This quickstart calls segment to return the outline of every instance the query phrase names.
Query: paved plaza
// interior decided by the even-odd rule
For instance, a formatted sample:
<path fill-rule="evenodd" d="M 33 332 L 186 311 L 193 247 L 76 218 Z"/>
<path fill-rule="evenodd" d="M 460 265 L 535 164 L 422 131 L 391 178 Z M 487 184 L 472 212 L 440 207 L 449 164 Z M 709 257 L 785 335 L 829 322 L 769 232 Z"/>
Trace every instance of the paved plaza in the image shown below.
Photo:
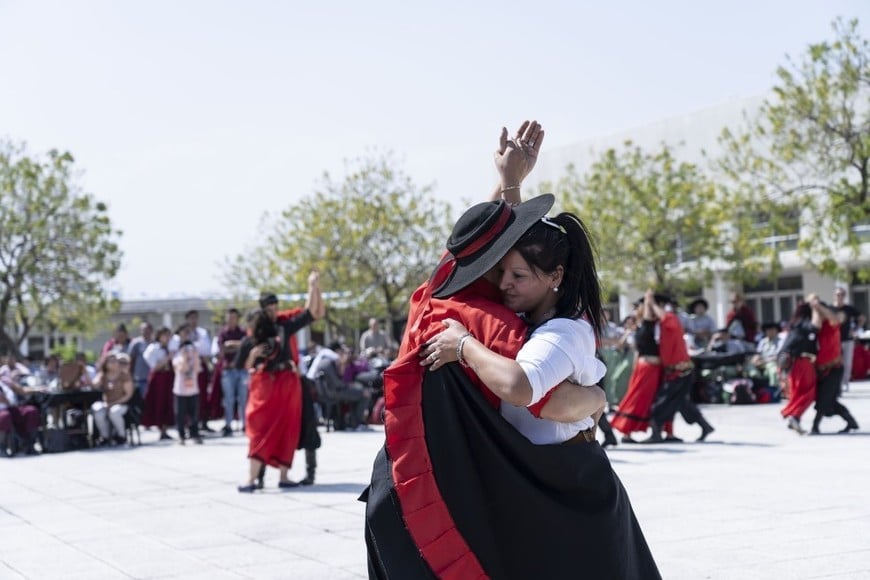
<path fill-rule="evenodd" d="M 284 492 L 277 490 L 277 471 L 268 473 L 266 491 L 252 495 L 238 494 L 235 488 L 246 472 L 244 437 L 208 438 L 203 446 L 158 442 L 155 431 L 142 431 L 143 446 L 131 449 L 106 449 L 0 460 L 0 579 L 149 578 L 205 579 L 272 578 L 305 579 L 351 579 L 367 577 L 363 536 L 363 505 L 355 500 L 368 481 L 372 459 L 382 442 L 382 431 L 363 433 L 324 432 L 316 486 Z M 615 468 L 624 482 L 665 580 L 870 579 L 870 429 L 849 435 L 798 436 L 786 429 L 778 414 L 779 405 L 737 407 L 707 406 L 703 410 L 717 429 L 708 442 L 649 446 L 620 446 L 609 452 Z M 843 399 L 864 428 L 870 427 L 870 382 L 855 383 Z M 834 433 L 845 425 L 838 417 L 824 422 L 821 430 Z M 677 421 L 677 432 L 693 440 L 698 430 Z M 291 477 L 302 478 L 305 460 L 299 453 Z"/>

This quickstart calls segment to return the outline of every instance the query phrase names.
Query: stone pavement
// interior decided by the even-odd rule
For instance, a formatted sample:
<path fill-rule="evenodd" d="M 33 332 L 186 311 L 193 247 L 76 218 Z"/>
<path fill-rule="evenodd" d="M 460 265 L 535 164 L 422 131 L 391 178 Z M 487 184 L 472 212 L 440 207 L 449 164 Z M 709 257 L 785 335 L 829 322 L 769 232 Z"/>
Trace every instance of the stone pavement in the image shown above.
<path fill-rule="evenodd" d="M 132 449 L 107 449 L 0 460 L 0 579 L 223 578 L 350 579 L 367 577 L 362 532 L 363 505 L 355 500 L 368 480 L 371 461 L 382 441 L 382 433 L 324 433 L 316 486 L 281 493 L 276 487 L 277 472 L 268 473 L 266 491 L 246 496 L 234 490 L 246 472 L 244 437 L 209 438 L 203 447 L 156 441 L 156 433 L 143 431 L 143 446 Z M 866 430 L 846 436 L 800 437 L 786 429 L 775 405 L 737 407 L 707 406 L 703 410 L 717 429 L 708 443 L 618 447 L 610 452 L 615 469 L 623 480 L 665 580 L 870 579 L 870 430 L 870 382 L 856 383 L 843 399 Z M 844 425 L 838 417 L 824 422 L 821 430 L 832 433 Z M 677 432 L 693 439 L 698 430 L 677 421 Z M 305 463 L 300 453 L 290 476 L 301 479 Z"/>

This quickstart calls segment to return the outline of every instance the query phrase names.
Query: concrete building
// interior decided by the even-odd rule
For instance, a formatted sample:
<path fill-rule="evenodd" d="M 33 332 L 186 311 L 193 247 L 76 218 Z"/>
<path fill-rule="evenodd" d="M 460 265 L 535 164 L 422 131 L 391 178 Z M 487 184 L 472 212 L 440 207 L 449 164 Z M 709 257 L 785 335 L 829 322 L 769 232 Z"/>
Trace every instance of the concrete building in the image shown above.
<path fill-rule="evenodd" d="M 560 148 L 545 149 L 530 179 L 530 185 L 536 188 L 542 182 L 556 182 L 563 176 L 569 163 L 581 176 L 608 148 L 620 149 L 628 139 L 645 150 L 657 149 L 663 142 L 675 147 L 678 158 L 708 169 L 708 162 L 704 155 L 705 150 L 713 158 L 719 151 L 718 137 L 725 126 L 736 129 L 743 125 L 744 112 L 751 116 L 757 112 L 764 97 L 753 97 L 734 101 L 606 136 L 593 138 Z M 729 306 L 730 293 L 736 290 L 744 292 L 748 306 L 753 308 L 760 322 L 788 320 L 793 312 L 797 298 L 816 291 L 826 302 L 832 300 L 835 286 L 842 285 L 849 289 L 848 301 L 864 313 L 870 312 L 870 284 L 860 283 L 853 274 L 846 280 L 836 280 L 822 275 L 807 266 L 799 257 L 796 248 L 800 233 L 795 231 L 794 235 L 771 238 L 768 242 L 781 248 L 780 257 L 782 269 L 775 280 L 764 280 L 753 286 L 733 288 L 726 282 L 725 269 L 714 271 L 712 286 L 704 289 L 703 296 L 710 304 L 710 314 L 723 326 Z M 870 265 L 870 227 L 862 227 L 860 233 L 865 241 L 857 260 L 850 257 L 844 249 L 839 261 L 853 273 L 860 267 Z M 611 304 L 611 312 L 623 316 L 629 313 L 631 301 L 643 292 L 629 289 L 619 296 L 618 303 Z M 602 234 L 602 243 L 606 242 L 606 234 Z"/>

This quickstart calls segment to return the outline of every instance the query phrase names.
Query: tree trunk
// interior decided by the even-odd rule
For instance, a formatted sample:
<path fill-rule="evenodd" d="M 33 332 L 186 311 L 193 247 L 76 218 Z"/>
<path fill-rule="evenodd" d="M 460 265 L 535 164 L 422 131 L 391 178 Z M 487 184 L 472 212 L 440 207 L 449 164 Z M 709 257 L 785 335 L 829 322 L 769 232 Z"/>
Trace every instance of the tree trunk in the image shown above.
<path fill-rule="evenodd" d="M 10 354 L 13 354 L 17 357 L 21 357 L 21 352 L 19 346 L 19 342 L 13 337 L 8 334 L 4 327 L 0 331 L 0 350 Z"/>

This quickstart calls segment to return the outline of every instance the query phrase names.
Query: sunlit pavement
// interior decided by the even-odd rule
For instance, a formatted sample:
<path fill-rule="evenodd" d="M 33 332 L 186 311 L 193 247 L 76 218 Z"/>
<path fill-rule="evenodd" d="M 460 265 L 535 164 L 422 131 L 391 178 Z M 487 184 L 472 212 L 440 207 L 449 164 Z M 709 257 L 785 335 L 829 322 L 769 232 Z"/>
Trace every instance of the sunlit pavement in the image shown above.
<path fill-rule="evenodd" d="M 267 473 L 266 490 L 250 495 L 235 491 L 246 474 L 245 437 L 209 437 L 203 446 L 158 442 L 155 431 L 142 431 L 143 446 L 130 449 L 106 449 L 0 460 L 0 578 L 210 578 L 349 579 L 367 577 L 362 532 L 363 505 L 355 500 L 368 481 L 371 462 L 383 439 L 382 431 L 363 433 L 323 432 L 316 486 L 283 492 L 277 488 L 277 471 Z M 870 579 L 870 429 L 847 435 L 797 436 L 778 416 L 779 405 L 735 407 L 707 406 L 702 409 L 716 429 L 706 444 L 690 443 L 700 431 L 677 420 L 677 434 L 686 437 L 687 444 L 619 446 L 609 454 L 632 499 L 633 505 L 665 579 Z M 870 427 L 870 382 L 854 383 L 843 399 L 863 427 Z M 822 432 L 834 433 L 845 425 L 838 417 L 823 422 Z M 304 456 L 299 452 L 290 478 L 299 479 L 304 476 Z"/>

